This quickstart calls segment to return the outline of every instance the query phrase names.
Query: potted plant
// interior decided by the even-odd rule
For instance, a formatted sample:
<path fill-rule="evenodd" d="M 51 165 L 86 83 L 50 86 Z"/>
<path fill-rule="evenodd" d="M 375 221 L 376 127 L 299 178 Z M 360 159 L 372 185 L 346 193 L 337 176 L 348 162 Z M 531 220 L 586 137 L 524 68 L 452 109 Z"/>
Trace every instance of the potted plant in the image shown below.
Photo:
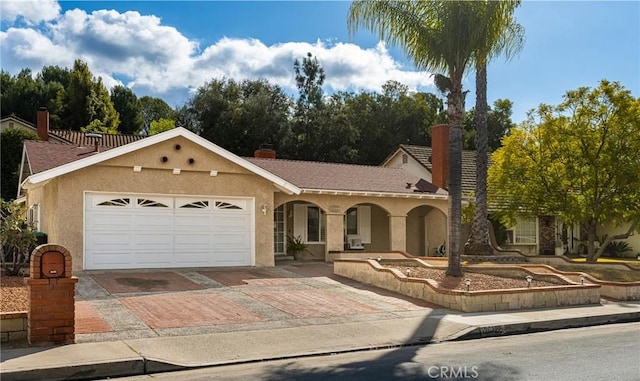
<path fill-rule="evenodd" d="M 307 249 L 308 245 L 303 242 L 301 236 L 295 237 L 291 235 L 287 235 L 287 252 L 293 254 L 295 260 L 301 260 L 303 253 Z"/>

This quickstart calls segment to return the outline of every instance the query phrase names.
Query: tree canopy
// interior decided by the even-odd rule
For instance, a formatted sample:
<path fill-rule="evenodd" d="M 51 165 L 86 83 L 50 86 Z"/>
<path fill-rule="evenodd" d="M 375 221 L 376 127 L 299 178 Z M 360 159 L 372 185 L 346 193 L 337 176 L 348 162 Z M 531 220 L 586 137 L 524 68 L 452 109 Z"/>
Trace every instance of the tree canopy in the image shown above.
<path fill-rule="evenodd" d="M 118 126 L 118 132 L 124 134 L 138 134 L 142 131 L 144 122 L 143 118 L 142 105 L 140 101 L 132 90 L 121 85 L 116 85 L 111 90 L 111 100 L 115 109 L 119 115 L 120 124 Z"/>
<path fill-rule="evenodd" d="M 16 198 L 18 191 L 18 187 L 20 164 L 22 159 L 23 143 L 24 140 L 37 140 L 38 138 L 35 134 L 18 128 L 8 128 L 0 134 L 0 140 L 2 145 L 0 153 L 1 196 L 3 200 L 11 200 Z"/>
<path fill-rule="evenodd" d="M 634 97 L 620 83 L 603 80 L 597 88 L 582 87 L 566 93 L 563 102 L 556 106 L 542 105 L 530 112 L 528 121 L 518 128 L 513 129 L 510 135 L 503 140 L 503 146 L 492 155 L 493 164 L 489 171 L 489 190 L 492 203 L 498 207 L 505 218 L 513 220 L 518 215 L 527 215 L 557 214 L 567 221 L 582 223 L 586 228 L 588 240 L 588 260 L 596 261 L 610 240 L 624 238 L 624 235 L 609 237 L 596 252 L 595 246 L 597 226 L 604 224 L 630 224 L 629 234 L 639 228 L 640 218 L 640 99 Z"/>

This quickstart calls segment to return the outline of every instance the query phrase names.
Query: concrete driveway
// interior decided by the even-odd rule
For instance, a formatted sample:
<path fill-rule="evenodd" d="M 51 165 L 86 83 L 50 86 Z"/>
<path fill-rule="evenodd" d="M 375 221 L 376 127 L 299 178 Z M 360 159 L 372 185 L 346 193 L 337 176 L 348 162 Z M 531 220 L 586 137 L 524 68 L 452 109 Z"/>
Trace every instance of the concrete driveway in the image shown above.
<path fill-rule="evenodd" d="M 333 265 L 328 263 L 289 263 L 269 268 L 228 268 L 149 270 L 87 271 L 74 274 L 80 279 L 76 289 L 76 343 L 159 337 L 195 335 L 209 333 L 246 331 L 317 325 L 349 323 L 422 316 L 438 306 L 359 283 L 333 274 Z"/>

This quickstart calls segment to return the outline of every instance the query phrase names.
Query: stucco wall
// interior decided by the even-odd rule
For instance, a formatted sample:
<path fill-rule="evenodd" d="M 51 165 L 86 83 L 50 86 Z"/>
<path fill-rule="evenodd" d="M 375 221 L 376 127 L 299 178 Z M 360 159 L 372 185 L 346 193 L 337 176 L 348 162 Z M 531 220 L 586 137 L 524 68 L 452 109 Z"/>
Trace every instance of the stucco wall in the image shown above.
<path fill-rule="evenodd" d="M 274 207 L 290 202 L 308 202 L 316 205 L 326 212 L 343 214 L 351 207 L 362 204 L 372 206 L 371 220 L 372 224 L 372 235 L 377 244 L 364 246 L 367 251 L 392 250 L 406 251 L 407 237 L 411 241 L 424 241 L 424 235 L 416 236 L 415 234 L 407 235 L 404 223 L 400 224 L 399 219 L 405 222 L 409 212 L 415 208 L 423 206 L 439 215 L 444 219 L 449 208 L 445 197 L 435 199 L 428 195 L 421 197 L 404 198 L 381 194 L 373 194 L 368 196 L 335 194 L 304 193 L 297 195 L 289 195 L 279 192 L 274 195 Z M 289 217 L 287 221 L 288 233 L 291 234 L 292 221 Z M 340 233 L 340 241 L 343 242 L 343 233 Z M 321 248 L 313 248 L 315 254 Z M 326 251 L 324 258 L 328 259 Z M 395 221 L 395 225 L 391 221 Z"/>
<path fill-rule="evenodd" d="M 208 150 L 181 137 L 173 139 L 61 176 L 46 184 L 42 188 L 29 191 L 29 202 L 36 199 L 41 199 L 41 210 L 42 230 L 49 235 L 49 241 L 64 246 L 72 253 L 75 271 L 83 268 L 83 216 L 85 191 L 177 195 L 255 197 L 255 266 L 269 266 L 274 264 L 273 247 L 273 184 L 237 165 L 212 153 Z M 265 216 L 259 211 L 262 204 L 268 204 L 268 211 Z M 181 174 L 175 176 L 172 172 L 173 168 L 181 168 Z M 132 170 L 135 165 L 142 166 L 142 171 L 137 173 Z M 218 170 L 218 176 L 210 176 L 210 170 Z M 164 155 L 169 159 L 165 164 L 161 159 Z M 181 146 L 180 151 L 174 148 L 177 143 Z M 194 158 L 193 165 L 187 161 Z"/>
<path fill-rule="evenodd" d="M 625 234 L 628 230 L 630 226 L 630 223 L 628 223 L 618 227 L 614 227 L 610 226 L 598 228 L 597 235 L 600 236 L 604 236 L 605 233 L 609 236 L 620 234 Z M 631 247 L 635 256 L 640 256 L 640 233 L 635 232 L 635 234 L 622 241 L 628 243 Z"/>

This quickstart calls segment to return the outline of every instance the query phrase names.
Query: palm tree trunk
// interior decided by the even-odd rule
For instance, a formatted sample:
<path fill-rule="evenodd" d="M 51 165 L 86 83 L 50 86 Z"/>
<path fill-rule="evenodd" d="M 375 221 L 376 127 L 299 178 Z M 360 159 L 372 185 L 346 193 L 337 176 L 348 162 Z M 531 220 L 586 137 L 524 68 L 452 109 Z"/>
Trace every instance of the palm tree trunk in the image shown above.
<path fill-rule="evenodd" d="M 452 73 L 451 78 L 452 87 L 448 97 L 448 104 L 447 113 L 451 124 L 449 142 L 449 169 L 448 180 L 449 202 L 449 253 L 447 275 L 459 277 L 462 273 L 460 257 L 461 213 L 461 182 L 462 172 L 461 168 L 462 154 L 462 120 L 464 112 L 464 99 L 465 95 L 462 91 L 462 73 Z"/>
<path fill-rule="evenodd" d="M 470 235 L 465 247 L 465 254 L 470 255 L 490 255 L 494 253 L 489 243 L 488 219 L 487 196 L 487 181 L 488 131 L 487 114 L 488 110 L 487 97 L 487 68 L 486 63 L 481 63 L 476 65 L 476 103 L 475 112 L 476 134 L 476 168 L 475 209 L 473 222 Z"/>

